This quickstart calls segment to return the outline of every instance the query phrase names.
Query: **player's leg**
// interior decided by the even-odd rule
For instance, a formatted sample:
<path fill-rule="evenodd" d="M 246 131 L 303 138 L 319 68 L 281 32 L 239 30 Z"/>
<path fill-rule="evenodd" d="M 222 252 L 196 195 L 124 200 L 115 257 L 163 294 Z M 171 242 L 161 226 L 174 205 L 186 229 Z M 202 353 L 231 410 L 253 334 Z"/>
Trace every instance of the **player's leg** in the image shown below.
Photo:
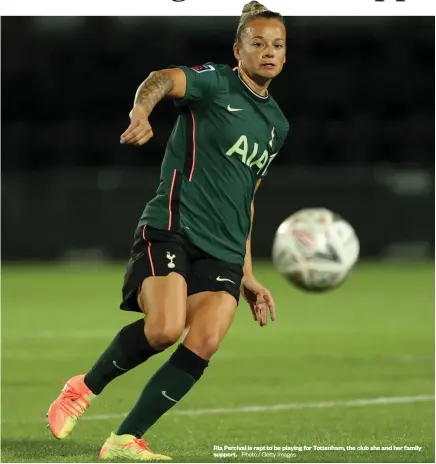
<path fill-rule="evenodd" d="M 209 257 L 195 262 L 191 271 L 192 280 L 188 286 L 188 294 L 187 321 L 188 331 L 182 343 L 185 347 L 203 359 L 209 360 L 218 349 L 232 323 L 239 302 L 240 292 L 240 286 L 243 275 L 242 266 L 222 261 Z"/>
<path fill-rule="evenodd" d="M 91 401 L 114 379 L 137 366 L 176 341 L 184 329 L 186 316 L 186 283 L 185 278 L 189 264 L 188 259 L 180 243 L 168 232 L 141 229 L 137 231 L 130 261 L 127 268 L 123 290 L 122 309 L 140 312 L 147 310 L 147 324 L 142 318 L 122 328 L 86 375 L 75 376 L 68 381 L 60 395 L 50 407 L 48 414 L 50 429 L 55 437 L 61 439 L 66 437 L 71 431 L 77 420 L 89 406 Z M 168 252 L 173 259 L 167 259 Z"/>
<path fill-rule="evenodd" d="M 237 303 L 235 299 L 228 293 L 224 291 L 218 292 L 202 292 L 188 297 L 188 317 L 187 322 L 189 326 L 186 337 L 184 338 L 183 345 L 198 356 L 209 361 L 216 352 L 230 327 L 236 311 Z"/>
<path fill-rule="evenodd" d="M 138 304 L 145 316 L 145 338 L 153 349 L 157 351 L 162 351 L 175 343 L 180 337 L 185 327 L 186 317 L 186 309 L 187 287 L 185 277 L 174 272 L 164 277 L 152 277 L 148 278 L 142 283 L 140 291 L 138 295 Z"/>
<path fill-rule="evenodd" d="M 188 348 L 182 343 L 172 355 L 150 379 L 145 387 L 136 404 L 117 430 L 116 435 L 132 435 L 139 438 L 166 412 L 186 395 L 203 373 L 208 364 L 208 359 L 200 356 Z M 216 304 L 219 300 L 213 300 L 208 304 Z M 183 327 L 184 329 L 187 318 L 183 319 Z M 195 301 L 189 303 L 189 305 L 196 304 Z M 180 337 L 182 330 L 176 334 Z M 197 327 L 198 323 L 194 325 Z"/>
<path fill-rule="evenodd" d="M 135 406 L 118 429 L 117 435 L 132 435 L 139 438 L 164 414 L 187 394 L 201 377 L 211 357 L 215 353 L 231 324 L 238 303 L 240 282 L 242 278 L 242 268 L 234 265 L 229 265 L 220 261 L 207 259 L 195 262 L 192 266 L 188 279 L 188 292 L 193 294 L 188 297 L 187 322 L 189 326 L 189 330 L 183 342 L 169 359 L 149 381 Z M 222 275 L 220 281 L 215 279 Z"/>
<path fill-rule="evenodd" d="M 174 400 L 169 394 L 173 385 L 177 385 L 179 390 L 186 388 L 187 379 L 185 374 L 177 369 L 177 356 L 172 355 L 168 361 L 152 376 L 141 393 L 137 401 L 116 432 L 111 434 L 102 447 L 99 457 L 104 460 L 119 458 L 134 460 L 169 459 L 168 457 L 154 454 L 146 442 L 141 439 L 143 423 L 152 424 L 160 417 Z M 152 277 L 144 280 L 138 299 L 138 303 L 146 314 L 145 334 L 150 344 L 158 349 L 163 349 L 172 344 L 179 339 L 185 327 L 186 317 L 186 281 L 178 274 L 171 274 L 166 277 Z M 176 290 L 183 286 L 183 296 Z M 172 310 L 167 309 L 170 305 L 174 305 Z M 180 307 L 178 311 L 173 311 L 176 306 Z M 179 301 L 173 301 L 177 294 Z M 179 277 L 183 279 L 183 285 L 178 278 Z"/>
<path fill-rule="evenodd" d="M 100 394 L 104 387 L 117 377 L 131 370 L 151 357 L 175 343 L 179 338 L 185 327 L 186 313 L 186 300 L 187 290 L 185 278 L 178 273 L 172 272 L 166 276 L 149 276 L 140 285 L 137 299 L 138 305 L 144 313 L 144 317 L 135 322 L 124 327 L 117 335 L 109 346 L 85 376 L 84 381 L 90 390 L 96 394 Z"/>

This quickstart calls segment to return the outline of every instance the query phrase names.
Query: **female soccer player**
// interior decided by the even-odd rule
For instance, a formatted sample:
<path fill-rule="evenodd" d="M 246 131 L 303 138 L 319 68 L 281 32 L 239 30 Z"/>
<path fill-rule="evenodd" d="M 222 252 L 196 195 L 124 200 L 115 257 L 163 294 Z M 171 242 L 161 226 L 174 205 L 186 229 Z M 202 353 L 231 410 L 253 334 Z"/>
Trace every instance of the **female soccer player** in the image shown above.
<path fill-rule="evenodd" d="M 152 452 L 142 436 L 159 418 L 186 395 L 200 378 L 231 324 L 241 293 L 249 303 L 255 319 L 262 327 L 267 322 L 267 310 L 274 321 L 275 308 L 272 296 L 255 278 L 252 271 L 250 237 L 254 209 L 253 204 L 254 195 L 271 162 L 285 141 L 289 126 L 278 105 L 268 93 L 270 82 L 281 72 L 285 62 L 286 30 L 282 16 L 253 1 L 244 7 L 237 31 L 233 52 L 239 66 L 233 70 L 228 66 L 211 63 L 195 67 L 177 67 L 152 73 L 138 88 L 130 116 L 131 124 L 121 136 L 121 144 L 143 145 L 154 135 L 148 119 L 154 107 L 166 96 L 174 99 L 180 113 L 168 143 L 162 165 L 161 180 L 156 196 L 147 204 L 139 222 L 125 276 L 121 309 L 142 312 L 145 317 L 123 328 L 87 374 L 72 377 L 48 410 L 49 427 L 56 438 L 64 439 L 91 403 L 113 379 L 132 369 L 177 342 L 187 327 L 187 334 L 172 356 L 148 382 L 135 405 L 115 433 L 108 438 L 100 452 L 101 459 L 121 458 L 144 461 L 169 458 Z"/>

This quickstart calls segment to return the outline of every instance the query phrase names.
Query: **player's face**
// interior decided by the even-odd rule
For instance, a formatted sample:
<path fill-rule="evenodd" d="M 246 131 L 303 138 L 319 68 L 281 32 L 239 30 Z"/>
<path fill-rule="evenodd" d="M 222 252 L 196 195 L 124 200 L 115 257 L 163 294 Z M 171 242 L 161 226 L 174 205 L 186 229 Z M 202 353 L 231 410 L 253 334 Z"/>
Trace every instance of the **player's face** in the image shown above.
<path fill-rule="evenodd" d="M 240 62 L 241 66 L 250 74 L 269 80 L 277 76 L 282 70 L 283 66 L 286 61 L 286 30 L 284 24 L 278 19 L 258 18 L 249 21 L 242 35 L 240 44 L 235 44 L 234 49 L 236 59 Z"/>

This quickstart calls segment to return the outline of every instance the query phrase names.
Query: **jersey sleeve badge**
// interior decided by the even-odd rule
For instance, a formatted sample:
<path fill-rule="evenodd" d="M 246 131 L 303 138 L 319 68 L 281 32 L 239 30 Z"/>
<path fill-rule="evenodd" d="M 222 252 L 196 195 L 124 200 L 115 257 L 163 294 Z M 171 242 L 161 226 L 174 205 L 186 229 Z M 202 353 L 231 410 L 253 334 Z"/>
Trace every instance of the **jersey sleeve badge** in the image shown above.
<path fill-rule="evenodd" d="M 200 73 L 210 71 L 215 71 L 215 67 L 209 64 L 203 64 L 205 65 L 194 66 L 190 68 L 192 69 L 198 73 Z"/>

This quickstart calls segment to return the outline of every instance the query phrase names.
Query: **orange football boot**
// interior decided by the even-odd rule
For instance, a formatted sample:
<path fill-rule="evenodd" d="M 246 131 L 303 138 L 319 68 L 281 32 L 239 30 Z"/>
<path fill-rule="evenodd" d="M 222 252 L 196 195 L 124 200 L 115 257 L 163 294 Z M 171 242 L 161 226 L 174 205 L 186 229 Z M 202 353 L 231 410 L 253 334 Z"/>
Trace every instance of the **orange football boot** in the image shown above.
<path fill-rule="evenodd" d="M 167 461 L 172 459 L 169 456 L 153 453 L 146 441 L 129 434 L 119 435 L 112 433 L 110 437 L 107 439 L 102 448 L 99 455 L 99 459 L 106 460 L 121 459 L 131 461 L 152 461 L 156 460 Z"/>
<path fill-rule="evenodd" d="M 78 418 L 87 410 L 90 405 L 92 400 L 96 397 L 84 382 L 84 375 L 77 375 L 68 380 L 57 399 L 50 405 L 47 415 L 48 419 L 48 425 L 54 437 L 58 439 L 63 439 L 68 436 L 76 424 Z"/>

